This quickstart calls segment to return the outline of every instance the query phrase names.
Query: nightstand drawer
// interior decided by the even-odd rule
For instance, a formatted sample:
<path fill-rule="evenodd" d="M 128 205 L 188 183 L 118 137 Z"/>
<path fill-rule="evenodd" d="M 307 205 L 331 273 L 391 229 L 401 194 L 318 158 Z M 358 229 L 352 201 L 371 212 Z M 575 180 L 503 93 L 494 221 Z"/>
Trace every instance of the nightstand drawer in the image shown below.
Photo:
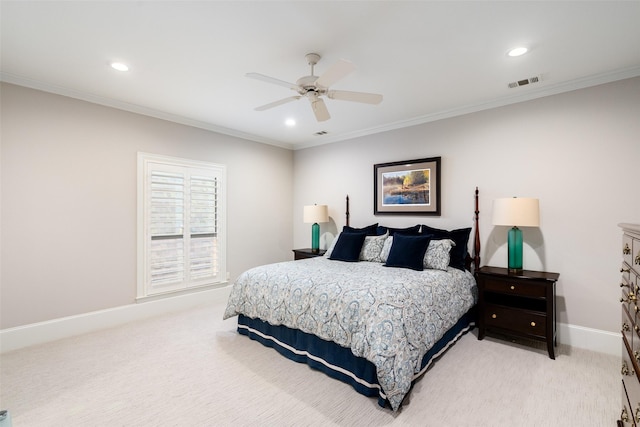
<path fill-rule="evenodd" d="M 532 281 L 503 280 L 483 277 L 485 291 L 529 297 L 538 298 L 545 298 L 547 289 L 544 283 L 538 284 Z"/>
<path fill-rule="evenodd" d="M 517 332 L 522 334 L 531 335 L 538 337 L 545 337 L 547 317 L 544 313 L 532 312 L 532 311 L 516 309 L 499 305 L 487 304 L 484 313 L 484 320 L 487 327 L 492 327 Z"/>

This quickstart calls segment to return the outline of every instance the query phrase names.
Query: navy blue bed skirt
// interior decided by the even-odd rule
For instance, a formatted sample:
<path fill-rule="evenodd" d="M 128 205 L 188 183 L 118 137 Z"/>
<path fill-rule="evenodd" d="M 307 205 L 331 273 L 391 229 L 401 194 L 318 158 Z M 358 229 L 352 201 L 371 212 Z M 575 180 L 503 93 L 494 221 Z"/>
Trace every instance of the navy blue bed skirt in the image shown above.
<path fill-rule="evenodd" d="M 332 342 L 323 340 L 313 335 L 281 325 L 275 326 L 261 320 L 238 315 L 238 332 L 269 347 L 273 348 L 281 354 L 290 359 L 300 363 L 306 363 L 312 368 L 319 370 L 332 377 L 351 385 L 358 392 L 369 397 L 378 397 L 378 402 L 381 407 L 390 406 L 383 391 L 378 383 L 375 365 L 371 362 L 363 358 L 354 356 L 349 348 L 342 347 Z M 463 335 L 474 327 L 474 309 L 472 308 L 425 354 L 421 366 L 421 371 L 414 376 L 414 382 L 422 376 L 432 362 Z"/>

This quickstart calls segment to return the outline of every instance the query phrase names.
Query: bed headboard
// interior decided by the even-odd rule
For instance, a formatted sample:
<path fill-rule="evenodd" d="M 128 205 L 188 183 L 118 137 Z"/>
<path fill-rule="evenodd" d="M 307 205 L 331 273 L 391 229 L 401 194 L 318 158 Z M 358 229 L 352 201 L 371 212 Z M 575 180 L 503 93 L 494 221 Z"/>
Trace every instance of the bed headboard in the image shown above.
<path fill-rule="evenodd" d="M 480 256 L 480 251 L 481 247 L 479 231 L 479 190 L 476 186 L 475 193 L 475 205 L 473 225 L 474 232 L 473 255 L 467 254 L 465 265 L 468 270 L 474 273 L 479 269 L 481 257 Z M 350 224 L 349 197 L 347 194 L 346 199 L 345 220 L 348 227 Z"/>

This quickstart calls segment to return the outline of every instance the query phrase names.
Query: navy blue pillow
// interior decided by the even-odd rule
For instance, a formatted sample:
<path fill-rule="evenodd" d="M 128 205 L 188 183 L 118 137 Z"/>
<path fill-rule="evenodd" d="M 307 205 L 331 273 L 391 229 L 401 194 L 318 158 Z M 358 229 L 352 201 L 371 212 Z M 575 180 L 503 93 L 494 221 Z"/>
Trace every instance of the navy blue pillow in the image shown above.
<path fill-rule="evenodd" d="M 353 233 L 364 233 L 369 236 L 373 236 L 377 235 L 378 223 L 377 223 L 361 228 L 356 228 L 348 226 L 344 226 L 342 231 L 344 232 Z M 380 234 L 384 234 L 384 231 L 383 233 Z"/>
<path fill-rule="evenodd" d="M 424 257 L 431 239 L 427 236 L 412 236 L 400 234 L 395 234 L 385 266 L 390 267 L 396 267 L 407 268 L 419 271 L 423 270 Z"/>
<path fill-rule="evenodd" d="M 455 246 L 451 248 L 450 255 L 450 266 L 461 270 L 465 270 L 466 259 L 468 251 L 468 242 L 471 230 L 471 228 L 458 229 L 450 231 L 430 227 L 423 224 L 421 230 L 422 234 L 430 234 L 434 240 L 447 238 L 452 240 L 455 242 Z"/>
<path fill-rule="evenodd" d="M 382 226 L 377 226 L 377 235 L 383 235 L 388 231 L 390 236 L 392 236 L 396 233 L 401 233 L 405 235 L 418 235 L 420 232 L 420 224 L 414 226 L 405 228 L 394 228 Z"/>
<path fill-rule="evenodd" d="M 353 262 L 359 261 L 359 256 L 367 233 L 350 233 L 342 231 L 339 236 L 337 241 L 329 258 L 329 259 L 334 260 Z"/>

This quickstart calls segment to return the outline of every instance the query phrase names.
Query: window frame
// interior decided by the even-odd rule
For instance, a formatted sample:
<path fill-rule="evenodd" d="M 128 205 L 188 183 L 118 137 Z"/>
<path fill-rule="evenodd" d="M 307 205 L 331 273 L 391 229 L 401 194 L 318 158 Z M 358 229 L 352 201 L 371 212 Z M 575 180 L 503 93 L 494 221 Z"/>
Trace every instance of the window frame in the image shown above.
<path fill-rule="evenodd" d="M 226 284 L 228 279 L 226 261 L 226 165 L 148 153 L 138 152 L 137 157 L 137 281 L 136 302 L 164 295 L 172 295 L 205 288 L 218 287 Z M 150 261 L 151 239 L 149 227 L 151 217 L 150 178 L 152 170 L 168 172 L 174 170 L 180 170 L 185 171 L 185 179 L 193 175 L 201 176 L 203 171 L 219 180 L 216 186 L 217 190 L 217 215 L 216 226 L 218 273 L 213 279 L 190 282 L 185 280 L 157 289 L 152 287 L 150 281 Z M 186 226 L 189 222 L 185 214 L 183 235 L 190 233 Z M 189 264 L 185 259 L 184 264 L 185 271 L 189 269 Z M 185 242 L 184 252 L 191 250 Z"/>

